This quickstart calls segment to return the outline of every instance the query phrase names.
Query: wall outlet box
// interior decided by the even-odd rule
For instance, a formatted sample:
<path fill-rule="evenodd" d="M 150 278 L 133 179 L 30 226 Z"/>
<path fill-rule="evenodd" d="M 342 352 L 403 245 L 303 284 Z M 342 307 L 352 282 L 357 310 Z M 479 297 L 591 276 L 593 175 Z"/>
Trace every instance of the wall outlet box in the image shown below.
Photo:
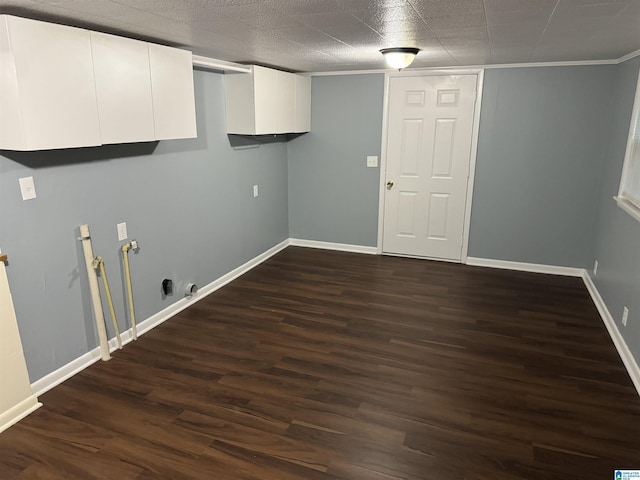
<path fill-rule="evenodd" d="M 28 177 L 19 178 L 19 184 L 23 201 L 37 198 L 36 197 L 36 193 L 34 181 L 32 176 Z"/>
<path fill-rule="evenodd" d="M 371 168 L 379 166 L 378 165 L 378 157 L 376 156 L 367 156 L 367 167 Z"/>
<path fill-rule="evenodd" d="M 629 311 L 627 307 L 623 307 L 622 324 L 622 325 L 626 327 L 627 326 Z"/>
<path fill-rule="evenodd" d="M 253 196 L 254 198 L 259 196 L 259 192 L 258 185 L 253 185 Z"/>
<path fill-rule="evenodd" d="M 119 241 L 123 241 L 127 239 L 128 238 L 126 222 L 121 223 L 117 224 L 118 240 Z"/>

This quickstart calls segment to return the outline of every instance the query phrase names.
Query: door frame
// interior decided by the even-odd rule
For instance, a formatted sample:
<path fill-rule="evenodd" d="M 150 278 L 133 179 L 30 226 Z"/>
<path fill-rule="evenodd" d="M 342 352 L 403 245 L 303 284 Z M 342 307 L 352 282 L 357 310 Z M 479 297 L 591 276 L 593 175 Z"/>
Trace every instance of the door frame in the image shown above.
<path fill-rule="evenodd" d="M 390 78 L 397 77 L 413 77 L 455 75 L 477 75 L 476 94 L 474 109 L 471 150 L 469 162 L 469 173 L 467 184 L 463 238 L 460 263 L 467 264 L 469 233 L 472 201 L 478 145 L 480 115 L 481 111 L 484 74 L 484 68 L 464 68 L 462 69 L 442 69 L 405 71 L 385 73 L 381 151 L 379 193 L 379 198 L 377 254 L 383 254 L 384 209 L 385 205 L 387 157 L 387 145 L 389 98 Z M 447 261 L 451 260 L 434 258 L 434 260 Z"/>

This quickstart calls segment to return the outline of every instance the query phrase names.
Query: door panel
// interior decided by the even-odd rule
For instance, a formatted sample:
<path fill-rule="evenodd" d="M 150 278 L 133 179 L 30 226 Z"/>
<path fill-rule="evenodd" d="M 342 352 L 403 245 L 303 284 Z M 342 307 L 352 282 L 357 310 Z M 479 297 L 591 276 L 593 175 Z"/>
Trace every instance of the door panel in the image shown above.
<path fill-rule="evenodd" d="M 437 119 L 435 123 L 435 127 L 433 151 L 432 178 L 451 178 L 452 170 L 452 156 L 454 149 L 455 129 L 456 119 Z"/>
<path fill-rule="evenodd" d="M 412 175 L 414 176 L 418 174 L 419 157 L 420 157 L 423 123 L 421 119 L 404 119 L 402 138 L 403 136 L 400 164 L 400 171 L 401 175 L 406 176 Z"/>
<path fill-rule="evenodd" d="M 463 241 L 466 198 L 472 141 L 477 75 L 433 75 L 415 77 L 395 77 L 390 79 L 389 96 L 386 181 L 388 186 L 385 192 L 383 238 L 383 252 L 460 261 Z"/>
<path fill-rule="evenodd" d="M 405 191 L 400 193 L 397 221 L 397 231 L 398 235 L 406 237 L 415 237 L 415 226 L 414 222 L 415 216 L 416 200 L 417 192 L 409 192 Z"/>
<path fill-rule="evenodd" d="M 427 238 L 431 240 L 445 240 L 448 238 L 447 231 L 447 220 L 449 213 L 449 194 L 442 194 L 432 193 L 429 204 L 428 227 Z"/>

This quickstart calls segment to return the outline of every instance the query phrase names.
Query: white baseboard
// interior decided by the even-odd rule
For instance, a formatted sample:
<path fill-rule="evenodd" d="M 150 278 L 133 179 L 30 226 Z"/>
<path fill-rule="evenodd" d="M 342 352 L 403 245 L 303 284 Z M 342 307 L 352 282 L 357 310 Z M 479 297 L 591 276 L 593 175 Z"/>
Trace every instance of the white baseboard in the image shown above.
<path fill-rule="evenodd" d="M 194 296 L 182 299 L 178 301 L 139 324 L 138 329 L 138 334 L 141 335 L 154 328 L 198 301 L 229 283 L 281 251 L 289 245 L 289 240 L 287 239 L 249 261 L 203 287 L 199 289 Z M 130 329 L 127 333 L 131 334 Z M 113 338 L 110 343 L 114 342 Z M 123 344 L 125 343 L 123 337 Z"/>
<path fill-rule="evenodd" d="M 640 395 L 640 368 L 633 355 L 629 349 L 615 321 L 588 272 L 585 269 L 582 278 L 596 306 L 612 340 L 639 395 Z"/>
<path fill-rule="evenodd" d="M 582 279 L 593 301 L 625 367 L 639 395 L 640 395 L 640 368 L 619 330 L 617 325 L 595 285 L 586 269 L 506 261 L 471 257 L 467 257 L 467 264 L 473 266 L 478 266 L 530 272 L 551 274 L 583 278 Z"/>
<path fill-rule="evenodd" d="M 32 395 L 21 402 L 1 414 L 0 415 L 0 432 L 4 431 L 42 406 L 43 405 L 37 401 L 36 395 Z"/>
<path fill-rule="evenodd" d="M 640 368 L 628 347 L 605 303 L 588 273 L 585 269 L 516 262 L 467 257 L 467 265 L 578 277 L 582 278 L 588 291 L 596 306 L 615 346 L 629 374 L 636 389 L 640 395 Z M 232 281 L 290 245 L 296 246 L 370 254 L 377 254 L 377 247 L 370 247 L 296 239 L 287 239 L 263 253 L 202 288 L 193 297 L 180 300 L 138 324 L 138 336 L 154 328 L 183 310 Z M 0 417 L 0 432 L 41 406 L 35 398 L 43 394 L 99 360 L 101 356 L 99 347 L 96 348 L 31 384 L 36 404 L 14 415 L 15 420 L 8 424 L 4 417 Z M 131 328 L 121 334 L 121 338 L 124 346 L 133 340 Z M 110 351 L 118 349 L 114 338 L 109 341 Z"/>
<path fill-rule="evenodd" d="M 377 247 L 362 246 L 358 245 L 336 243 L 301 239 L 289 238 L 290 245 L 295 246 L 340 251 L 368 254 L 377 254 Z"/>
<path fill-rule="evenodd" d="M 36 381 L 31 384 L 32 390 L 36 396 L 40 396 L 48 391 L 86 368 L 101 359 L 100 348 L 98 347 L 73 360 L 65 365 Z"/>
<path fill-rule="evenodd" d="M 255 267 L 287 247 L 291 243 L 287 239 L 200 289 L 194 296 L 180 300 L 148 318 L 137 325 L 138 336 L 144 334 L 177 314 Z M 100 348 L 96 348 L 31 384 L 32 390 L 36 396 L 40 396 L 101 359 Z M 133 341 L 132 329 L 120 333 L 123 346 Z M 118 350 L 116 338 L 111 338 L 108 343 L 111 352 Z"/>
<path fill-rule="evenodd" d="M 467 257 L 466 265 L 494 268 L 520 271 L 558 275 L 576 277 L 582 277 L 584 269 L 578 268 L 538 264 L 489 259 L 473 257 Z"/>

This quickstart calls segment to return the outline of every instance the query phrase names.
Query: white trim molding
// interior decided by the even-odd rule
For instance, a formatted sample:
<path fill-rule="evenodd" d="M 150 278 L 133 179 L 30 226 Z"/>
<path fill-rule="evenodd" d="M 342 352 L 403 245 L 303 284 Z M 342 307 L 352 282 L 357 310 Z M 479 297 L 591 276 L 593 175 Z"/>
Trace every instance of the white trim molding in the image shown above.
<path fill-rule="evenodd" d="M 640 49 L 638 49 L 626 55 L 621 57 L 616 60 L 616 63 L 619 64 L 634 58 L 638 56 L 640 56 Z"/>
<path fill-rule="evenodd" d="M 605 303 L 588 273 L 585 269 L 480 258 L 468 256 L 466 265 L 576 277 L 582 278 L 591 297 L 638 393 L 640 396 L 640 367 L 627 345 Z M 180 300 L 140 323 L 138 333 L 142 335 L 212 293 L 229 283 L 281 251 L 290 245 L 295 246 L 367 254 L 377 254 L 377 248 L 373 247 L 289 238 L 202 288 L 193 297 Z M 41 406 L 35 399 L 101 359 L 99 346 L 87 353 L 31 384 L 34 397 L 25 401 L 24 405 L 17 406 L 11 425 Z M 134 340 L 130 329 L 122 334 L 123 346 Z M 9 426 L 4 417 L 0 416 L 0 432 Z M 116 351 L 117 347 L 115 338 L 109 341 L 110 352 Z"/>
<path fill-rule="evenodd" d="M 627 345 L 616 323 L 587 270 L 580 268 L 566 267 L 489 259 L 473 257 L 467 257 L 467 265 L 539 273 L 576 277 L 581 277 L 597 309 L 615 347 L 627 371 L 638 394 L 640 395 L 640 367 Z"/>
<path fill-rule="evenodd" d="M 615 321 L 588 272 L 585 269 L 582 278 L 589 293 L 596 306 L 621 359 L 639 395 L 640 395 L 640 368 L 636 360 L 627 345 Z"/>
<path fill-rule="evenodd" d="M 251 69 L 250 66 L 240 64 L 232 62 L 224 61 L 207 57 L 195 55 L 192 55 L 192 63 L 194 67 L 216 71 L 221 71 L 224 73 L 251 73 Z"/>
<path fill-rule="evenodd" d="M 464 223 L 463 240 L 461 254 L 461 261 L 463 264 L 467 260 L 471 218 L 471 212 L 476 170 L 479 135 L 480 119 L 483 95 L 484 83 L 484 70 L 480 70 L 477 75 L 476 98 L 474 109 L 474 113 L 471 150 L 469 162 L 469 169 L 467 181 L 467 188 L 465 210 Z"/>
<path fill-rule="evenodd" d="M 383 113 L 381 137 L 381 152 L 379 178 L 378 228 L 377 239 L 377 254 L 383 254 L 384 213 L 386 186 L 387 155 L 388 129 L 389 90 L 390 86 L 389 75 L 385 74 L 384 78 L 383 97 Z"/>
<path fill-rule="evenodd" d="M 579 268 L 556 266 L 550 265 L 498 260 L 474 257 L 468 257 L 466 264 L 472 266 L 486 267 L 493 268 L 520 271 L 538 273 L 558 275 L 576 277 L 582 277 L 584 269 Z"/>
<path fill-rule="evenodd" d="M 287 239 L 200 289 L 191 297 L 182 299 L 178 301 L 138 324 L 138 335 L 142 335 L 171 318 L 180 312 L 244 274 L 286 248 L 291 243 Z M 99 346 L 42 378 L 32 383 L 31 387 L 35 395 L 41 395 L 98 361 L 101 357 Z M 123 346 L 133 341 L 132 329 L 130 329 L 122 333 L 121 337 Z M 109 348 L 111 352 L 117 350 L 116 338 L 112 338 L 109 342 Z"/>
<path fill-rule="evenodd" d="M 320 241 L 290 238 L 288 243 L 293 246 L 339 251 L 367 254 L 378 254 L 377 247 L 364 246 L 358 245 L 337 243 Z"/>
<path fill-rule="evenodd" d="M 468 245 L 471 217 L 471 209 L 474 187 L 479 135 L 480 120 L 484 83 L 484 70 L 480 68 L 435 68 L 433 69 L 412 69 L 400 71 L 386 71 L 384 82 L 383 115 L 381 142 L 381 156 L 379 186 L 378 227 L 377 254 L 388 253 L 384 251 L 384 215 L 386 195 L 386 184 L 388 133 L 388 128 L 390 78 L 401 77 L 420 77 L 444 75 L 476 75 L 476 95 L 474 106 L 471 145 L 469 160 L 469 171 L 467 179 L 464 220 L 460 258 L 453 261 L 465 263 L 468 251 Z M 445 261 L 447 259 L 434 259 Z M 398 256 L 404 256 L 400 252 Z"/>
<path fill-rule="evenodd" d="M 633 204 L 626 199 L 620 196 L 614 196 L 613 198 L 616 202 L 618 207 L 619 207 L 635 219 L 640 221 L 640 210 Z"/>
<path fill-rule="evenodd" d="M 8 410 L 0 414 L 0 433 L 18 422 L 42 406 L 42 403 L 39 402 L 34 394 L 33 394 Z"/>
<path fill-rule="evenodd" d="M 19 421 L 41 406 L 29 383 L 29 377 L 8 278 L 5 265 L 8 256 L 3 255 L 0 259 L 0 433 Z"/>
<path fill-rule="evenodd" d="M 100 347 L 97 347 L 92 350 L 36 381 L 30 385 L 35 395 L 39 396 L 45 393 L 101 359 Z M 125 331 L 121 336 L 124 345 L 132 336 L 129 331 Z M 109 343 L 110 351 L 113 345 Z"/>
<path fill-rule="evenodd" d="M 425 72 L 437 70 L 462 69 L 496 69 L 519 68 L 552 67 L 579 66 L 610 65 L 617 65 L 634 58 L 640 55 L 640 49 L 639 49 L 616 59 L 589 60 L 571 61 L 545 62 L 516 63 L 506 64 L 489 64 L 479 65 L 457 66 L 416 67 L 403 70 L 408 73 L 413 72 Z M 329 76 L 350 75 L 373 74 L 384 74 L 397 71 L 390 69 L 370 69 L 368 70 L 326 71 L 312 72 L 307 74 L 311 76 Z"/>

